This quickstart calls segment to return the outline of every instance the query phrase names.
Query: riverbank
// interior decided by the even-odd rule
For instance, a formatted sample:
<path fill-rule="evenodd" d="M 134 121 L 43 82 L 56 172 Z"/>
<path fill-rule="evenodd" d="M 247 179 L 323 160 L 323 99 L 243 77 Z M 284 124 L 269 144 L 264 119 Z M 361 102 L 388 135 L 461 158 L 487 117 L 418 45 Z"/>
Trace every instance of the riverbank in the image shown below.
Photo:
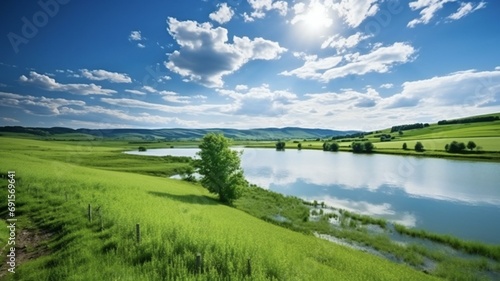
<path fill-rule="evenodd" d="M 252 186 L 244 192 L 244 196 L 235 202 L 235 207 L 264 220 L 289 229 L 324 239 L 334 243 L 339 244 L 376 255 L 397 263 L 404 263 L 418 270 L 440 277 L 452 280 L 497 280 L 500 276 L 500 246 L 463 240 L 447 235 L 441 235 L 416 229 L 408 228 L 385 220 L 357 214 L 329 206 L 322 202 L 308 202 L 292 196 L 287 196 L 260 188 Z"/>
<path fill-rule="evenodd" d="M 375 147 L 371 153 L 376 154 L 385 154 L 405 156 L 427 157 L 447 159 L 458 160 L 476 161 L 493 162 L 500 162 L 500 152 L 486 152 L 488 151 L 473 153 L 449 153 L 444 151 L 428 150 L 421 152 L 417 152 L 413 150 L 393 149 L 388 148 L 382 149 L 377 148 L 377 143 L 374 143 Z M 275 144 L 273 143 L 265 142 L 261 144 L 255 143 L 249 144 L 245 144 L 244 147 L 249 148 L 264 148 L 275 149 Z M 310 146 L 306 143 L 302 145 L 301 150 L 323 150 L 322 143 L 320 147 L 319 143 L 313 142 Z M 291 143 L 286 143 L 285 150 L 298 150 L 297 143 Z M 345 145 L 341 145 L 339 148 L 340 152 L 352 152 L 352 149 Z"/>

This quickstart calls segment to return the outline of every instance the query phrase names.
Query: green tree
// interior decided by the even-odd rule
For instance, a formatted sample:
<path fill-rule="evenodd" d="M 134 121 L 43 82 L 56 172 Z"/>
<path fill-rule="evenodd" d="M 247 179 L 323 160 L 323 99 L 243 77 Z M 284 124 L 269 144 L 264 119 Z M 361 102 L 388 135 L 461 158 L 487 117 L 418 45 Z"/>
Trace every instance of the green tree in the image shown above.
<path fill-rule="evenodd" d="M 302 144 L 300 143 L 299 142 L 297 146 L 298 150 L 301 150 L 302 148 Z"/>
<path fill-rule="evenodd" d="M 403 143 L 402 148 L 403 150 L 407 150 L 407 143 L 405 143 L 407 142 Z"/>
<path fill-rule="evenodd" d="M 363 145 L 364 151 L 364 152 L 369 153 L 373 152 L 374 146 L 371 141 L 366 141 L 366 143 L 365 141 Z"/>
<path fill-rule="evenodd" d="M 276 144 L 276 150 L 285 150 L 285 145 L 287 144 L 283 141 L 278 141 Z"/>
<path fill-rule="evenodd" d="M 421 142 L 417 142 L 415 145 L 414 149 L 416 149 L 414 150 L 418 152 L 422 152 L 424 151 L 424 147 L 422 143 Z"/>
<path fill-rule="evenodd" d="M 337 152 L 339 150 L 339 146 L 337 142 L 334 142 L 330 144 L 329 147 L 329 151 L 332 151 Z"/>
<path fill-rule="evenodd" d="M 363 144 L 360 142 L 353 142 L 352 145 L 352 151 L 355 153 L 359 153 L 363 152 L 364 148 L 363 149 Z"/>
<path fill-rule="evenodd" d="M 462 142 L 452 141 L 449 145 L 447 151 L 451 153 L 459 153 L 466 149 L 466 145 Z"/>
<path fill-rule="evenodd" d="M 240 165 L 240 158 L 241 152 L 234 151 L 230 149 L 230 141 L 221 134 L 209 133 L 203 137 L 202 142 L 199 146 L 200 150 L 197 154 L 201 159 L 196 160 L 195 165 L 202 177 L 200 181 L 203 187 L 207 188 L 212 193 L 217 194 L 220 200 L 225 203 L 230 203 L 241 196 L 241 191 L 246 182 L 243 175 L 243 171 Z"/>
<path fill-rule="evenodd" d="M 475 147 L 476 149 L 476 144 L 472 141 L 470 141 L 468 142 L 466 147 L 470 150 L 472 151 Z"/>

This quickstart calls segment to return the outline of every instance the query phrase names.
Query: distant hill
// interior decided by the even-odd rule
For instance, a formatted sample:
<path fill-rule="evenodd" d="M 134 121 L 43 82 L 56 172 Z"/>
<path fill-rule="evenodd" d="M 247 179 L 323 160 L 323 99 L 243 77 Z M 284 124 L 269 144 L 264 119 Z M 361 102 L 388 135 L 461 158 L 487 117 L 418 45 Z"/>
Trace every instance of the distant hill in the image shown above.
<path fill-rule="evenodd" d="M 238 140 L 265 140 L 288 139 L 304 139 L 327 138 L 352 134 L 359 132 L 354 130 L 343 131 L 324 129 L 315 129 L 292 127 L 278 128 L 238 129 L 226 129 L 222 128 L 204 129 L 184 129 L 180 128 L 170 129 L 75 129 L 60 127 L 45 128 L 13 126 L 0 127 L 0 134 L 30 135 L 48 139 L 59 139 L 72 140 L 94 138 L 121 139 L 128 140 L 160 140 L 164 139 L 171 140 L 178 140 L 197 139 L 202 138 L 207 132 L 216 132 L 223 133 L 226 137 Z"/>

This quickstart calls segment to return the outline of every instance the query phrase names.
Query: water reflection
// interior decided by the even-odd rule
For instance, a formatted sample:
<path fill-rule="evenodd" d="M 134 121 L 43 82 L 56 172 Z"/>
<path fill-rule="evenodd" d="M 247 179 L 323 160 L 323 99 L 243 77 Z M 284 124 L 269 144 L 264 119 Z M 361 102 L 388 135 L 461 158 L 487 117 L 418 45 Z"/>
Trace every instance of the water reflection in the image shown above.
<path fill-rule="evenodd" d="M 313 201 L 324 202 L 328 205 L 368 215 L 384 218 L 411 227 L 418 227 L 439 233 L 455 235 L 467 239 L 478 240 L 491 243 L 500 243 L 500 225 L 495 223 L 500 215 L 500 189 L 497 184 L 500 180 L 500 163 L 457 161 L 441 159 L 409 157 L 385 155 L 355 155 L 351 153 L 337 153 L 318 151 L 290 149 L 282 153 L 271 149 L 244 149 L 242 157 L 242 166 L 246 177 L 249 181 L 267 189 Z M 198 149 L 167 149 L 160 153 L 181 156 L 194 156 Z M 148 150 L 148 154 L 159 155 L 153 150 Z"/>

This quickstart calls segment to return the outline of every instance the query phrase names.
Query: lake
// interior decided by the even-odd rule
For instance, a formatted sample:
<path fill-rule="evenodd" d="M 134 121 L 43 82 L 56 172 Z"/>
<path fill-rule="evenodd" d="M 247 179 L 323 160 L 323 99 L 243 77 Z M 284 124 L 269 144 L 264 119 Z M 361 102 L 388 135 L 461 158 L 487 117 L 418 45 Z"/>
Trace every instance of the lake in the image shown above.
<path fill-rule="evenodd" d="M 310 201 L 324 202 L 328 205 L 371 216 L 379 217 L 411 227 L 421 228 L 436 233 L 453 235 L 468 240 L 476 240 L 488 243 L 500 244 L 500 163 L 464 161 L 432 158 L 375 154 L 368 155 L 343 152 L 326 152 L 314 150 L 296 150 L 276 151 L 272 149 L 245 148 L 242 157 L 242 166 L 247 180 L 264 188 L 287 195 L 292 195 Z M 152 149 L 145 152 L 126 152 L 132 154 L 159 156 L 169 155 L 194 157 L 198 149 Z"/>

